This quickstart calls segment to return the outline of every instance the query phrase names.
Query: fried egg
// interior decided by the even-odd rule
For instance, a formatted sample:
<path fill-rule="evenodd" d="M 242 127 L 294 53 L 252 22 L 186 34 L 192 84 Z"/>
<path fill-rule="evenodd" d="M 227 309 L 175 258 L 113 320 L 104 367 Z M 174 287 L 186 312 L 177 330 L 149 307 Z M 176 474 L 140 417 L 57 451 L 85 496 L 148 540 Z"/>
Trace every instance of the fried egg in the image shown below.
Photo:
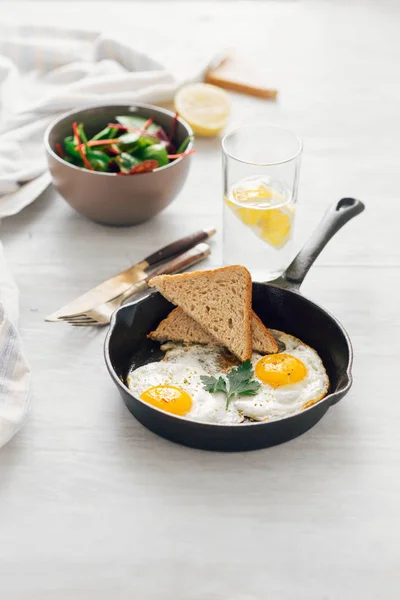
<path fill-rule="evenodd" d="M 315 350 L 293 336 L 276 330 L 271 330 L 271 332 L 285 350 L 277 354 L 263 356 L 257 353 L 253 353 L 252 360 L 256 379 L 260 381 L 261 387 L 258 393 L 251 397 L 240 397 L 235 400 L 235 405 L 239 412 L 253 420 L 270 420 L 285 417 L 305 409 L 319 401 L 327 394 L 329 387 L 329 379 L 321 359 Z"/>
<path fill-rule="evenodd" d="M 255 396 L 235 396 L 226 408 L 226 396 L 223 392 L 211 393 L 205 390 L 200 376 L 225 376 L 230 369 L 240 363 L 235 357 L 220 347 L 211 345 L 184 345 L 170 342 L 161 347 L 166 352 L 162 361 L 150 363 L 131 370 L 127 378 L 128 387 L 137 397 L 158 408 L 176 415 L 196 421 L 229 425 L 238 424 L 246 420 L 258 421 L 275 420 L 297 413 L 322 399 L 328 392 L 329 380 L 322 361 L 315 350 L 293 336 L 275 330 L 271 331 L 283 350 L 279 353 L 263 356 L 258 353 L 253 353 L 251 360 L 254 371 L 254 377 L 261 385 Z"/>
<path fill-rule="evenodd" d="M 222 393 L 211 394 L 204 389 L 200 377 L 217 371 L 219 353 L 214 346 L 194 346 L 186 347 L 175 344 L 170 345 L 163 360 L 159 362 L 153 362 L 133 370 L 128 374 L 127 383 L 130 390 L 138 397 L 156 407 L 179 416 L 184 416 L 193 420 L 213 423 L 228 424 L 236 424 L 244 421 L 244 416 L 232 405 L 226 409 L 226 396 Z"/>

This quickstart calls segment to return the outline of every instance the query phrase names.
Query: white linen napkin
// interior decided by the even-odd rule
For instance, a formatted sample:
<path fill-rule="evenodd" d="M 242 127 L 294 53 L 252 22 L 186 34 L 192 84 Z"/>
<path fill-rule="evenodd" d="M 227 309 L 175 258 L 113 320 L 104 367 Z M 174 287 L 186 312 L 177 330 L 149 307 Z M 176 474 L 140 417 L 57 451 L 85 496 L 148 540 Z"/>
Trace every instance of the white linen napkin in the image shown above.
<path fill-rule="evenodd" d="M 28 411 L 31 397 L 31 373 L 23 351 L 21 341 L 16 328 L 18 317 L 18 289 L 7 267 L 1 243 L 0 245 L 0 448 L 9 441 L 20 428 Z"/>

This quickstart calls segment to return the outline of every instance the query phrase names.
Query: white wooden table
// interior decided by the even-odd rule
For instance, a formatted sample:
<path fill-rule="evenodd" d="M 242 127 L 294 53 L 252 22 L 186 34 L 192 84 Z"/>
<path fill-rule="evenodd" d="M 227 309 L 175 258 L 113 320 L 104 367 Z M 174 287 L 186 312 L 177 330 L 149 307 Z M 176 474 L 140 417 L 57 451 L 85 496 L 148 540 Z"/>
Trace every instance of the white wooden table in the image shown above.
<path fill-rule="evenodd" d="M 75 213 L 50 189 L 35 204 L 2 224 L 0 234 L 21 290 L 21 332 L 33 370 L 35 395 L 32 413 L 24 428 L 0 453 L 0 599 L 5 600 L 304 600 L 396 600 L 400 594 L 399 496 L 400 492 L 399 305 L 400 246 L 399 153 L 399 2 L 331 2 L 182 3 L 124 3 L 125 22 L 158 16 L 169 26 L 185 23 L 197 38 L 207 32 L 205 43 L 232 36 L 247 54 L 257 56 L 281 94 L 276 104 L 235 96 L 232 124 L 256 118 L 290 127 L 304 139 L 298 244 L 304 241 L 330 202 L 350 194 L 366 202 L 367 211 L 338 234 L 317 262 L 304 285 L 304 292 L 336 315 L 348 330 L 355 349 L 354 385 L 350 393 L 309 433 L 283 446 L 242 454 L 209 453 L 180 447 L 148 432 L 128 413 L 106 371 L 101 353 L 105 331 L 83 330 L 44 322 L 44 316 L 96 283 L 142 258 L 148 251 L 202 226 L 220 225 L 221 178 L 218 140 L 197 141 L 198 151 L 186 187 L 172 206 L 148 224 L 128 229 L 111 229 L 90 223 Z M 72 22 L 71 4 L 30 5 L 32 23 Z M 95 27 L 107 22 L 109 5 L 89 4 Z M 220 262 L 220 237 L 213 242 L 212 265 Z M 19 16 L 25 9 L 9 5 L 5 14 Z"/>

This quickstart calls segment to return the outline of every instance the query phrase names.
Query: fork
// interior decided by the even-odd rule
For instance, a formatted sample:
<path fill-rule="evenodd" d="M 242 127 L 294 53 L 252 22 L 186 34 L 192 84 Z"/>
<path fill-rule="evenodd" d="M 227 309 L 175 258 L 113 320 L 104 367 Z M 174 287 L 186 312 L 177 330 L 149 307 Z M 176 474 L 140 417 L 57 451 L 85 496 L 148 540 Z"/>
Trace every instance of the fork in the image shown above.
<path fill-rule="evenodd" d="M 205 243 L 200 243 L 177 257 L 171 260 L 151 273 L 144 279 L 132 285 L 120 294 L 108 301 L 84 312 L 71 315 L 64 315 L 58 319 L 74 326 L 105 326 L 109 324 L 112 315 L 127 299 L 136 294 L 147 289 L 149 280 L 158 275 L 169 274 L 173 274 L 186 269 L 192 266 L 207 257 L 210 253 L 210 247 Z"/>

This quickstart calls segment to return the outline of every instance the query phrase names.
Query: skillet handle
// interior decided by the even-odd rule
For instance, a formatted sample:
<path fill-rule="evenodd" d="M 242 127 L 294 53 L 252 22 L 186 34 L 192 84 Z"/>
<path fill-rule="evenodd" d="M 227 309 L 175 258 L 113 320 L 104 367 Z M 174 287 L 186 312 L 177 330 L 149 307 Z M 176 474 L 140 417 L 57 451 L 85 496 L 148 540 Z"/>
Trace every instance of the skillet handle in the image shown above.
<path fill-rule="evenodd" d="M 350 220 L 359 214 L 364 211 L 365 206 L 361 201 L 351 198 L 343 198 L 329 207 L 319 225 L 310 238 L 294 259 L 280 279 L 273 283 L 289 288 L 299 288 L 312 265 L 331 238 Z"/>

